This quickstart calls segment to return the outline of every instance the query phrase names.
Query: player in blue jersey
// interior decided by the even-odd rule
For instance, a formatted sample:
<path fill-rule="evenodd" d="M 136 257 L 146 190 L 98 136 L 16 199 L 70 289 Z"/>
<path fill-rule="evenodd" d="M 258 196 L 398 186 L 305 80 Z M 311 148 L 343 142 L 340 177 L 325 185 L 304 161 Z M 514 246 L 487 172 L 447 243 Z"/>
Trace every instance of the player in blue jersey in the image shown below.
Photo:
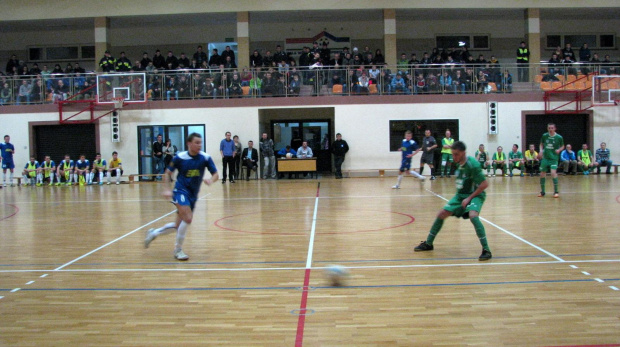
<path fill-rule="evenodd" d="M 74 177 L 76 182 L 77 180 L 82 187 L 85 183 L 92 184 L 92 180 L 90 178 L 90 163 L 85 157 L 82 153 L 79 160 L 75 164 L 75 172 Z"/>
<path fill-rule="evenodd" d="M 66 185 L 70 186 L 72 182 L 75 167 L 75 163 L 70 159 L 70 155 L 66 154 L 63 160 L 58 164 L 57 171 L 57 181 L 56 185 L 59 186 L 61 185 L 61 178 L 64 177 Z M 77 184 L 77 178 L 76 181 Z"/>
<path fill-rule="evenodd" d="M 43 185 L 43 182 L 49 179 L 49 185 L 52 186 L 54 181 L 54 173 L 56 170 L 56 166 L 55 162 L 51 159 L 49 155 L 46 155 L 44 161 L 40 165 L 37 176 L 38 180 L 37 186 Z"/>
<path fill-rule="evenodd" d="M 14 170 L 15 166 L 13 160 L 13 156 L 15 152 L 15 147 L 10 142 L 10 136 L 5 134 L 4 139 L 4 143 L 0 145 L 0 149 L 1 153 L 0 158 L 2 166 L 3 174 L 3 186 L 5 187 L 7 186 L 6 181 L 6 173 L 8 169 L 10 172 L 10 185 L 14 186 L 13 180 Z"/>
<path fill-rule="evenodd" d="M 402 152 L 402 157 L 401 164 L 397 181 L 396 185 L 391 188 L 396 189 L 400 189 L 400 185 L 404 172 L 408 171 L 412 175 L 420 179 L 420 180 L 424 180 L 426 178 L 411 169 L 411 161 L 412 157 L 416 155 L 421 149 L 417 144 L 412 138 L 412 133 L 409 129 L 405 133 L 405 139 L 403 139 L 401 146 L 398 150 Z"/>
<path fill-rule="evenodd" d="M 164 184 L 171 181 L 174 170 L 178 170 L 175 187 L 172 191 L 168 188 L 162 194 L 167 198 L 172 197 L 172 202 L 177 208 L 178 212 L 176 221 L 169 223 L 158 229 L 150 229 L 146 234 L 144 244 L 147 249 L 150 243 L 158 236 L 170 233 L 176 230 L 176 242 L 174 256 L 177 260 L 189 260 L 188 255 L 183 252 L 182 247 L 188 227 L 192 221 L 195 204 L 199 197 L 199 193 L 202 182 L 210 186 L 213 182 L 217 182 L 219 178 L 216 167 L 210 155 L 201 151 L 202 145 L 202 136 L 196 133 L 193 133 L 188 136 L 187 141 L 188 151 L 178 153 L 173 159 L 163 177 Z M 205 167 L 211 173 L 211 178 L 204 178 Z"/>

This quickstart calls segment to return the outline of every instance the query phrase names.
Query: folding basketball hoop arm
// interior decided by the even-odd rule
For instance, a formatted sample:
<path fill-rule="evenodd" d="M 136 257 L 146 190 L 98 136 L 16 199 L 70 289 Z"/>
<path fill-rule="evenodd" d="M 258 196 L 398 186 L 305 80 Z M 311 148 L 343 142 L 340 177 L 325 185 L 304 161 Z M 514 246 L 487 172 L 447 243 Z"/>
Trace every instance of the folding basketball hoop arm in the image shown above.
<path fill-rule="evenodd" d="M 62 124 L 72 123 L 70 124 L 81 124 L 92 123 L 106 116 L 123 107 L 124 103 L 124 98 L 113 98 L 113 107 L 110 111 L 109 106 L 97 103 L 96 98 L 77 100 L 78 96 L 87 94 L 90 91 L 94 91 L 97 85 L 93 85 L 74 95 L 64 100 L 58 102 L 59 112 L 59 122 Z M 83 105 L 81 109 L 67 117 L 65 117 L 68 110 L 69 105 L 73 105 L 78 106 Z M 87 112 L 90 116 L 86 119 L 83 118 L 76 121 L 74 118 Z M 102 114 L 95 115 L 95 111 L 107 111 Z"/>

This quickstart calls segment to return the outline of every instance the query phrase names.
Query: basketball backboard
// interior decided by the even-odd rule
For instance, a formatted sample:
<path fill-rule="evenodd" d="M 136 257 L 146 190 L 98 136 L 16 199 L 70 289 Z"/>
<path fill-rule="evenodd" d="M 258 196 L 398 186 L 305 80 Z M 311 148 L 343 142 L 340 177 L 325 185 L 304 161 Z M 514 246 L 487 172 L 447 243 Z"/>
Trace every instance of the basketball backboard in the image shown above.
<path fill-rule="evenodd" d="M 617 99 L 620 100 L 620 75 L 596 75 L 592 77 L 592 106 L 614 106 Z"/>
<path fill-rule="evenodd" d="M 113 104 L 115 98 L 125 98 L 124 103 L 142 103 L 146 102 L 146 75 L 143 71 L 139 73 L 125 73 L 103 74 L 97 76 L 97 104 Z"/>

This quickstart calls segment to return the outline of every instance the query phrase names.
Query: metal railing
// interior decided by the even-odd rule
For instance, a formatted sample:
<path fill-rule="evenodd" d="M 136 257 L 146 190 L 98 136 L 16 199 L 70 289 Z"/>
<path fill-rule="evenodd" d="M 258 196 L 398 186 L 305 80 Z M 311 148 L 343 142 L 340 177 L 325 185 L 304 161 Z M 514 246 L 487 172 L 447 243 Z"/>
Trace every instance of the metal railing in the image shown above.
<path fill-rule="evenodd" d="M 359 66 L 337 67 L 330 66 L 265 68 L 259 69 L 213 69 L 158 71 L 146 72 L 146 100 L 180 100 L 320 96 L 393 95 L 513 93 L 540 91 L 539 80 L 555 80 L 558 76 L 597 74 L 620 74 L 620 63 L 531 64 L 527 65 L 482 63 L 484 64 L 459 64 L 376 66 Z M 97 81 L 95 73 L 79 74 L 61 74 L 10 76 L 0 76 L 0 105 L 12 105 L 54 103 L 71 97 L 75 100 L 94 99 L 96 88 L 89 89 Z"/>

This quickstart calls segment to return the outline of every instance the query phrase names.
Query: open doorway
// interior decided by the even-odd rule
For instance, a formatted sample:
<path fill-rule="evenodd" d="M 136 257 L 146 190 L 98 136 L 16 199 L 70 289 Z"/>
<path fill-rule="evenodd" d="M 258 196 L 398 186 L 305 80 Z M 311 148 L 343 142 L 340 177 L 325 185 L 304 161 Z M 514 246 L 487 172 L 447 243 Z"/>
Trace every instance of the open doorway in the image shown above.
<path fill-rule="evenodd" d="M 309 146 L 312 150 L 314 155 L 317 159 L 317 171 L 325 173 L 332 171 L 331 143 L 334 141 L 334 108 L 308 108 L 288 109 L 264 109 L 259 111 L 259 116 L 261 128 L 261 132 L 267 132 L 274 142 L 275 150 L 277 151 L 289 145 L 296 151 L 301 145 L 303 141 L 307 141 Z"/>

